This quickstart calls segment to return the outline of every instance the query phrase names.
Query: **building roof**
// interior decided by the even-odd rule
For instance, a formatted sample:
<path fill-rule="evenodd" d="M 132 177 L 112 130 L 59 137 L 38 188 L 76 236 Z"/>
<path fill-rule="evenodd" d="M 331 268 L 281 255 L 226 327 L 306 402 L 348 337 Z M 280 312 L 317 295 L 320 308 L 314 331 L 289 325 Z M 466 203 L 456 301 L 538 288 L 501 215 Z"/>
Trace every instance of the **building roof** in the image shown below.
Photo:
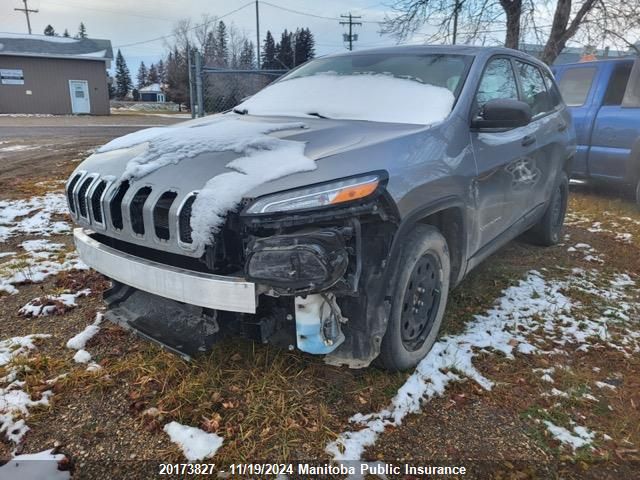
<path fill-rule="evenodd" d="M 162 93 L 162 91 L 161 87 L 159 83 L 155 83 L 144 87 L 139 90 L 140 93 Z"/>
<path fill-rule="evenodd" d="M 108 62 L 114 58 L 110 40 L 84 38 L 80 39 L 65 37 L 8 33 L 0 32 L 0 55 L 30 56 L 52 58 L 68 58 L 94 60 L 102 60 Z"/>

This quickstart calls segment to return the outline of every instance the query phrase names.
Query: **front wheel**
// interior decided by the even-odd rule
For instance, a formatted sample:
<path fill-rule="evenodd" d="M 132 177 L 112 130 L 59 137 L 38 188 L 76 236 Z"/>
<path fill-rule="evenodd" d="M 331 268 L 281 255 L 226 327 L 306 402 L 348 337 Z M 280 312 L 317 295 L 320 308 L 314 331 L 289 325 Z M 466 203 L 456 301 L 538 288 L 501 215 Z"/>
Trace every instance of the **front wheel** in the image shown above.
<path fill-rule="evenodd" d="M 544 215 L 534 227 L 530 231 L 530 237 L 535 243 L 545 246 L 551 246 L 557 244 L 560 240 L 561 235 L 568 203 L 569 183 L 567 175 L 562 172 L 562 176 L 553 194 L 550 202 Z"/>
<path fill-rule="evenodd" d="M 450 259 L 446 240 L 434 226 L 420 225 L 411 232 L 406 240 L 395 277 L 393 299 L 389 322 L 382 342 L 379 360 L 384 368 L 393 371 L 405 370 L 416 366 L 430 351 L 435 341 L 443 319 L 447 301 L 450 278 Z"/>

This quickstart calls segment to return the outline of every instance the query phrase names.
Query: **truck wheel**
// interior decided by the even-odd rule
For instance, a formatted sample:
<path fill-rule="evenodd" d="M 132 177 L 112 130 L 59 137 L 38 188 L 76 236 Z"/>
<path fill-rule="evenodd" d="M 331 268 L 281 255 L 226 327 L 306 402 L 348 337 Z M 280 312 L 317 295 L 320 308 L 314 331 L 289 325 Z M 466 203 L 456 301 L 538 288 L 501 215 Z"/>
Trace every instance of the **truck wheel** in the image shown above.
<path fill-rule="evenodd" d="M 560 240 L 562 229 L 567 208 L 569 185 L 567 176 L 564 172 L 553 195 L 550 203 L 544 215 L 534 227 L 530 231 L 530 239 L 535 243 L 544 246 L 551 246 L 557 244 Z"/>
<path fill-rule="evenodd" d="M 405 370 L 414 367 L 427 355 L 434 343 L 442 322 L 447 302 L 450 278 L 450 263 L 449 252 L 446 240 L 435 227 L 419 225 L 411 232 L 404 243 L 403 250 L 394 279 L 393 301 L 387 330 L 382 342 L 379 360 L 385 369 L 393 371 Z"/>
<path fill-rule="evenodd" d="M 636 185 L 635 194 L 636 205 L 639 209 L 640 207 L 640 180 L 639 178 Z"/>

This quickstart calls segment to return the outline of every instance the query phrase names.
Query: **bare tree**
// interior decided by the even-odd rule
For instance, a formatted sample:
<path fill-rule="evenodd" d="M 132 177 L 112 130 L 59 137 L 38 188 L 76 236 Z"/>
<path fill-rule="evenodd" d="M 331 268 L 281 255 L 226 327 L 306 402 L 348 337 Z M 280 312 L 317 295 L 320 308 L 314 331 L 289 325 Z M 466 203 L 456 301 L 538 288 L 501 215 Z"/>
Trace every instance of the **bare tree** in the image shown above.
<path fill-rule="evenodd" d="M 467 42 L 485 42 L 486 34 L 504 32 L 504 46 L 517 49 L 523 40 L 531 38 L 544 45 L 540 59 L 551 64 L 570 40 L 591 44 L 595 40 L 634 49 L 640 26 L 640 0 L 584 0 L 580 1 L 566 0 L 395 0 L 391 7 L 396 13 L 385 19 L 382 33 L 390 33 L 403 40 L 426 25 L 436 28 L 436 32 L 425 40 L 457 43 L 461 36 Z M 459 25 L 465 26 L 460 32 Z"/>

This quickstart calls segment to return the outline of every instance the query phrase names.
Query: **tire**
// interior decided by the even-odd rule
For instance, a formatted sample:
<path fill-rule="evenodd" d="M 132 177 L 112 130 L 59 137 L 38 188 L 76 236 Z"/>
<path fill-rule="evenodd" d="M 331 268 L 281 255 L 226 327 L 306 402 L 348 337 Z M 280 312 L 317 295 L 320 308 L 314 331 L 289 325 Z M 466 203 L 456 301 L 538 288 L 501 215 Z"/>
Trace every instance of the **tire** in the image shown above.
<path fill-rule="evenodd" d="M 450 260 L 447 242 L 437 228 L 425 225 L 419 225 L 407 236 L 394 278 L 393 301 L 386 333 L 382 340 L 379 361 L 383 368 L 392 371 L 401 371 L 415 367 L 430 351 L 435 341 L 442 322 L 447 302 L 450 279 Z"/>
<path fill-rule="evenodd" d="M 635 189 L 635 197 L 636 205 L 639 209 L 640 207 L 640 179 L 638 179 Z"/>
<path fill-rule="evenodd" d="M 567 175 L 564 172 L 553 194 L 548 207 L 543 216 L 538 222 L 529 232 L 529 237 L 531 241 L 539 245 L 546 246 L 551 246 L 557 244 L 560 240 L 567 207 L 569 188 L 569 183 Z"/>

